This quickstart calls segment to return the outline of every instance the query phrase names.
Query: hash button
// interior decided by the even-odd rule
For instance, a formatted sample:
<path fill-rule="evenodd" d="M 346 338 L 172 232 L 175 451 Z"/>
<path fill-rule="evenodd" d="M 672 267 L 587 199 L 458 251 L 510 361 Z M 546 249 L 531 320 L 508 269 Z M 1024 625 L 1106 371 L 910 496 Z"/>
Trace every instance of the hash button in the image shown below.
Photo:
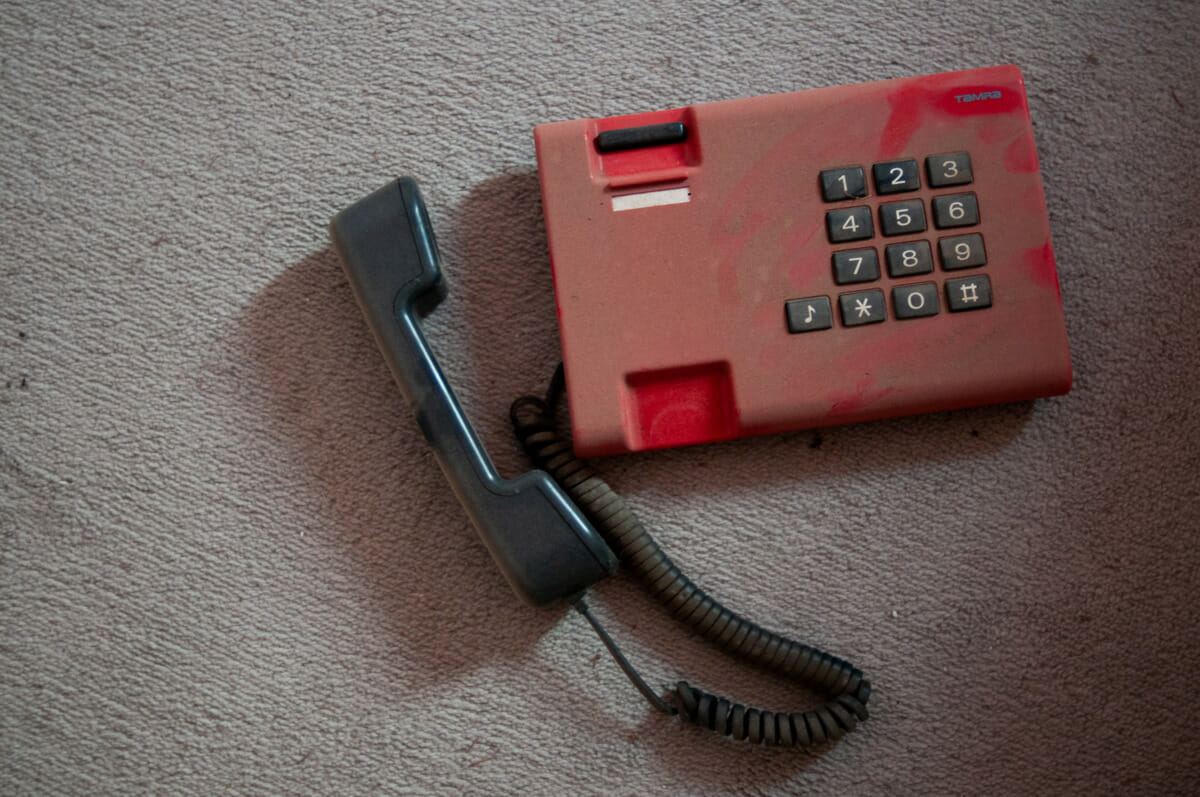
<path fill-rule="evenodd" d="M 989 277 L 980 275 L 973 277 L 953 279 L 945 281 L 945 288 L 948 306 L 951 311 L 955 312 L 987 308 L 992 305 L 992 297 Z"/>

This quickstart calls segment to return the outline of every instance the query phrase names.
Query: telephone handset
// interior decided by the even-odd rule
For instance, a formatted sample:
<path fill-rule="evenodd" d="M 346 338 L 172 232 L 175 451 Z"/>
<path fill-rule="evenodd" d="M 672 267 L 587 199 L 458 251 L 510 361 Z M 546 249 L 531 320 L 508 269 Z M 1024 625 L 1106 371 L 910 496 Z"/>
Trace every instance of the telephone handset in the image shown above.
<path fill-rule="evenodd" d="M 590 622 L 625 673 L 654 707 L 739 740 L 778 745 L 809 747 L 835 741 L 866 717 L 871 685 L 847 662 L 759 627 L 720 604 L 682 574 L 620 498 L 574 452 L 555 430 L 553 409 L 563 390 L 562 368 L 556 374 L 546 398 L 522 397 L 510 408 L 514 428 L 528 455 L 543 467 L 507 481 L 498 476 L 421 333 L 417 317 L 431 311 L 444 295 L 436 240 L 415 180 L 403 176 L 338 213 L 330 223 L 330 234 L 359 305 L 390 368 L 452 488 L 508 582 L 521 598 L 536 606 L 566 598 Z M 760 665 L 826 693 L 830 699 L 814 710 L 791 713 L 757 710 L 679 682 L 675 689 L 677 709 L 666 704 L 637 674 L 591 612 L 583 598 L 585 588 L 615 572 L 618 559 L 635 572 L 672 615 L 735 656 Z"/>
<path fill-rule="evenodd" d="M 415 180 L 402 177 L 337 214 L 330 224 L 330 234 L 356 298 L 396 380 L 449 483 L 508 582 L 521 598 L 537 606 L 574 595 L 615 571 L 617 563 L 611 551 L 546 473 L 534 470 L 510 481 L 499 477 L 421 333 L 417 316 L 430 313 L 445 295 L 436 240 Z"/>

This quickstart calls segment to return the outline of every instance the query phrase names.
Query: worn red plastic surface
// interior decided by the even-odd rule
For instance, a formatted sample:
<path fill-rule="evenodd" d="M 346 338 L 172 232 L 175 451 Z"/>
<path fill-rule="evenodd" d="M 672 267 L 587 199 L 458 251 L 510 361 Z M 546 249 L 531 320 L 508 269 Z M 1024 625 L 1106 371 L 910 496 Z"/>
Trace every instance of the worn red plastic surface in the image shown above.
<path fill-rule="evenodd" d="M 700 105 L 656 113 L 540 125 L 535 134 L 575 445 L 581 455 L 610 454 L 1047 396 L 1067 392 L 1073 377 L 1038 162 L 1021 72 L 1006 66 Z M 992 281 L 993 307 L 964 313 L 942 312 L 926 319 L 896 320 L 891 303 L 891 286 L 956 278 L 978 273 Z M 920 198 L 929 214 L 931 196 L 967 192 L 978 195 L 980 225 L 927 232 L 893 239 L 879 235 L 879 203 Z M 602 154 L 592 144 L 599 131 L 682 120 L 690 133 L 685 143 Z M 872 208 L 877 235 L 870 240 L 831 246 L 824 228 L 827 209 L 865 204 Z M 884 246 L 910 240 L 929 240 L 935 254 L 935 273 L 893 280 L 886 273 Z M 944 272 L 936 255 L 938 237 L 978 232 L 984 237 L 988 262 L 982 269 Z M 833 282 L 832 250 L 876 247 L 883 277 L 875 282 L 840 287 Z M 889 303 L 884 323 L 845 328 L 836 313 L 839 293 L 882 288 Z M 830 296 L 836 320 L 830 330 L 789 335 L 783 312 L 787 299 Z M 921 190 L 879 197 L 870 178 L 872 163 L 915 157 L 921 166 Z M 860 164 L 868 174 L 867 198 L 826 204 L 818 188 L 821 169 Z M 971 154 L 974 183 L 940 190 L 929 188 L 925 156 L 962 151 Z M 690 202 L 614 212 L 612 196 L 681 187 L 690 189 Z"/>

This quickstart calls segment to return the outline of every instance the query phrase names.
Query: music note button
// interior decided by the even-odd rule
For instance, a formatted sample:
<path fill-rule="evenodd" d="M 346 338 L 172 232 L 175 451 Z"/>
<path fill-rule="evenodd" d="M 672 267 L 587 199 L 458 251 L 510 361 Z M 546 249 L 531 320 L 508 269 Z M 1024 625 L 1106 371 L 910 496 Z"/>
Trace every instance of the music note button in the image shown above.
<path fill-rule="evenodd" d="M 786 322 L 789 333 L 799 333 L 832 328 L 832 312 L 830 299 L 824 296 L 807 298 L 790 300 L 785 303 L 785 314 Z"/>

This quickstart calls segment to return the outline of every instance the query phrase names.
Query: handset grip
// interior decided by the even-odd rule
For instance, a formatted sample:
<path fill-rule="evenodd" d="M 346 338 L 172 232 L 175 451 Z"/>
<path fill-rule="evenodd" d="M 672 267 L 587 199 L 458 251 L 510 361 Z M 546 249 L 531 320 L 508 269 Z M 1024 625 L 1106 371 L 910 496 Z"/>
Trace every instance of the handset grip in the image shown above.
<path fill-rule="evenodd" d="M 616 571 L 617 560 L 602 539 L 545 471 L 531 471 L 511 480 L 500 479 L 420 331 L 417 315 L 430 312 L 445 294 L 436 242 L 417 184 L 412 178 L 399 178 L 337 214 L 330 223 L 330 234 L 358 303 L 391 370 L 451 486 L 510 585 L 527 602 L 538 605 L 573 595 Z"/>

